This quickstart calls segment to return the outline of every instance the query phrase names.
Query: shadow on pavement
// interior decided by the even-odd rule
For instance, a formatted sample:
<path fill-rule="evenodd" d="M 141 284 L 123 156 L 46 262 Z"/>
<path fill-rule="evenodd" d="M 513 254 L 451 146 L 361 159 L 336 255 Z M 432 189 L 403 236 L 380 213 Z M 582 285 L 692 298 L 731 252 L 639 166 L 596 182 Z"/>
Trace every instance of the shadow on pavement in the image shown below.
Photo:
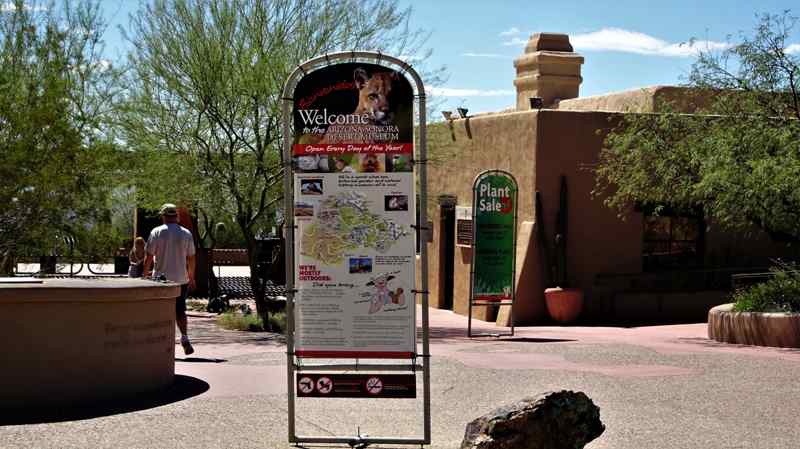
<path fill-rule="evenodd" d="M 73 407 L 69 406 L 5 411 L 0 416 L 0 426 L 11 425 L 38 424 L 90 419 L 107 416 L 138 411 L 157 407 L 188 399 L 206 392 L 209 388 L 209 384 L 199 379 L 183 375 L 175 375 L 173 384 L 163 390 L 139 395 L 133 398 L 124 400 L 110 400 L 104 403 Z"/>
<path fill-rule="evenodd" d="M 769 350 L 789 354 L 800 354 L 800 348 L 784 347 L 777 347 L 761 346 L 730 343 L 722 342 L 707 338 L 689 338 L 683 337 L 677 339 L 678 341 L 705 347 L 708 348 L 733 348 L 757 352 L 765 350 Z"/>
<path fill-rule="evenodd" d="M 574 342 L 578 340 L 573 339 L 551 338 L 520 337 L 504 337 L 495 339 L 494 341 L 515 342 L 540 343 L 549 343 L 570 342 Z"/>
<path fill-rule="evenodd" d="M 494 335 L 487 333 L 487 329 L 474 329 L 473 332 L 474 337 L 471 339 L 467 337 L 467 331 L 466 327 L 447 327 L 431 326 L 429 330 L 430 340 L 442 342 L 449 340 L 460 342 L 471 341 L 479 342 L 482 341 L 496 342 L 500 341 L 509 342 L 540 343 L 548 343 L 571 342 L 578 341 L 573 339 L 551 338 L 523 337 L 512 337 L 508 335 L 508 328 L 502 328 L 492 329 L 488 332 L 505 332 L 507 335 Z M 418 331 L 420 337 L 422 333 Z"/>
<path fill-rule="evenodd" d="M 226 359 L 209 358 L 193 357 L 186 357 L 184 358 L 175 358 L 176 363 L 177 362 L 203 363 L 223 363 L 229 361 Z"/>

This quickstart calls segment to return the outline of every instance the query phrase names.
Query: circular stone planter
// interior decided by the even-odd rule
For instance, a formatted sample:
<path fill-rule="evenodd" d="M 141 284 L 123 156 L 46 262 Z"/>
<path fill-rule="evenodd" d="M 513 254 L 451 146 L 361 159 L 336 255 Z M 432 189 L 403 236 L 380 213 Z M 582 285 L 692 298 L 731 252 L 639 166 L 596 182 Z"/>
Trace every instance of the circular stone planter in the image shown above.
<path fill-rule="evenodd" d="M 710 309 L 708 317 L 708 334 L 710 339 L 722 342 L 747 345 L 800 348 L 800 313 L 771 313 L 737 312 L 733 311 L 733 304 L 724 304 Z"/>
<path fill-rule="evenodd" d="M 0 373 L 0 409 L 30 408 L 92 403 L 133 397 L 140 393 L 157 390 L 171 385 L 174 379 L 175 299 L 179 293 L 179 286 L 136 279 L 46 279 L 38 283 L 7 283 L 8 279 L 0 279 L 0 335 L 2 362 Z"/>

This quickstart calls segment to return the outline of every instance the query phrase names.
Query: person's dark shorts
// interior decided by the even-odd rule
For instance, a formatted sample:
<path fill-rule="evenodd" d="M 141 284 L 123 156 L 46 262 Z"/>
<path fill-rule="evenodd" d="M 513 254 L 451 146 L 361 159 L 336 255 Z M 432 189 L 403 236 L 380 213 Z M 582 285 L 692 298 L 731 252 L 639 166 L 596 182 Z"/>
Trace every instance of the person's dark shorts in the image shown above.
<path fill-rule="evenodd" d="M 188 290 L 188 284 L 182 284 L 181 287 L 180 296 L 176 300 L 176 316 L 180 317 L 181 316 L 185 316 L 186 310 L 186 301 Z"/>

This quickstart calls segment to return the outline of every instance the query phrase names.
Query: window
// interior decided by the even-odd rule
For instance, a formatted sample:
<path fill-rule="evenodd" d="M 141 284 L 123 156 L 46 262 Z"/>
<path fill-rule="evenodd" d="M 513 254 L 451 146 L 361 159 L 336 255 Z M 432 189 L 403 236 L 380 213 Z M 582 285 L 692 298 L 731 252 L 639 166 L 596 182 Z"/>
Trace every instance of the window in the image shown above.
<path fill-rule="evenodd" d="M 704 226 L 701 213 L 683 214 L 677 214 L 667 210 L 656 215 L 651 211 L 644 210 L 643 255 L 643 271 L 654 271 L 681 268 L 692 268 L 702 266 Z"/>

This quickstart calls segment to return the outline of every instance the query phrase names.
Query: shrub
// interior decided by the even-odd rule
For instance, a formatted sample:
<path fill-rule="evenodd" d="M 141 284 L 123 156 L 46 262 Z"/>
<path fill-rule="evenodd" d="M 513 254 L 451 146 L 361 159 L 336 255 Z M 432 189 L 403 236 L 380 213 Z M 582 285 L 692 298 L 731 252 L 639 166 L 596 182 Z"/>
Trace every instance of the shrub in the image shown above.
<path fill-rule="evenodd" d="M 206 310 L 206 304 L 204 301 L 198 300 L 188 300 L 187 303 L 187 310 L 192 311 L 196 311 L 205 312 Z"/>
<path fill-rule="evenodd" d="M 264 331 L 264 325 L 260 318 L 255 314 L 243 314 L 236 311 L 228 311 L 223 313 L 217 318 L 217 322 L 220 327 L 230 330 L 249 331 Z"/>
<path fill-rule="evenodd" d="M 269 321 L 273 332 L 276 332 L 281 334 L 285 334 L 287 325 L 287 318 L 285 312 L 274 312 L 269 315 Z"/>
<path fill-rule="evenodd" d="M 782 263 L 772 269 L 773 277 L 764 282 L 734 293 L 734 310 L 738 312 L 781 312 L 800 313 L 800 267 Z"/>
<path fill-rule="evenodd" d="M 217 320 L 218 325 L 224 329 L 244 331 L 259 332 L 270 330 L 273 332 L 284 333 L 286 328 L 286 317 L 285 313 L 274 313 L 270 314 L 269 319 L 270 329 L 266 329 L 263 322 L 257 314 L 249 313 L 242 313 L 238 311 L 227 311 L 219 316 Z"/>

